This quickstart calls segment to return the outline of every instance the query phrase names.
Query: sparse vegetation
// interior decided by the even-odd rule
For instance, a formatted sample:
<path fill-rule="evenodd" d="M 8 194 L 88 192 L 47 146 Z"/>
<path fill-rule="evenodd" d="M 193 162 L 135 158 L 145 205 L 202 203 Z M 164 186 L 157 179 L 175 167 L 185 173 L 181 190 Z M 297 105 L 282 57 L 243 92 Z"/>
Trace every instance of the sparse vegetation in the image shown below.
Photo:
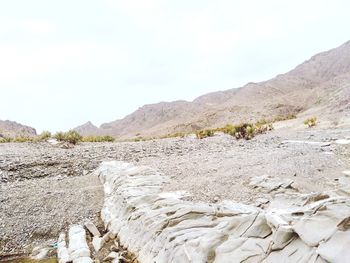
<path fill-rule="evenodd" d="M 7 143 L 12 142 L 13 138 L 5 137 L 1 137 L 0 139 L 0 143 Z"/>
<path fill-rule="evenodd" d="M 262 119 L 254 123 L 243 123 L 236 125 L 228 124 L 224 127 L 213 129 L 206 129 L 195 132 L 196 138 L 201 139 L 214 136 L 214 132 L 223 132 L 232 136 L 238 139 L 252 139 L 255 135 L 263 133 L 273 129 L 272 123 L 274 122 L 292 119 L 296 119 L 296 115 L 292 114 L 282 115 L 269 119 Z M 49 131 L 45 131 L 36 137 L 22 137 L 10 138 L 0 137 L 0 143 L 13 142 L 37 142 L 44 141 L 50 138 L 54 138 L 62 142 L 68 142 L 76 145 L 79 142 L 112 142 L 116 139 L 109 135 L 101 136 L 89 136 L 83 137 L 77 132 L 73 130 L 66 132 L 58 132 L 53 136 Z M 154 137 L 142 137 L 139 132 L 133 139 L 126 140 L 136 142 L 158 139 L 173 138 L 182 138 L 191 133 L 188 132 L 178 132 L 174 133 L 170 133 L 162 136 Z M 305 125 L 312 125 L 308 127 L 316 126 L 316 117 L 305 120 Z"/>
<path fill-rule="evenodd" d="M 182 132 L 178 132 L 174 133 L 170 134 L 170 133 L 159 137 L 159 139 L 172 138 L 178 138 L 176 137 L 184 138 L 187 134 L 188 136 L 188 133 Z"/>
<path fill-rule="evenodd" d="M 207 129 L 205 130 L 203 130 L 196 132 L 196 137 L 199 139 L 201 139 L 214 136 L 214 134 L 215 130 Z"/>
<path fill-rule="evenodd" d="M 65 133 L 65 141 L 70 143 L 72 144 L 76 144 L 83 139 L 82 138 L 82 137 L 77 131 L 71 130 Z"/>
<path fill-rule="evenodd" d="M 271 123 L 275 122 L 287 120 L 295 119 L 298 117 L 294 114 L 289 114 L 285 115 L 281 115 L 277 116 L 271 121 L 269 122 L 273 122 Z"/>
<path fill-rule="evenodd" d="M 244 139 L 248 140 L 252 139 L 255 135 L 260 134 L 273 129 L 273 127 L 271 123 L 266 123 L 265 121 L 261 121 L 254 124 L 248 123 L 244 123 L 237 125 L 231 125 L 229 124 L 222 128 L 221 131 L 235 137 L 237 139 Z"/>
<path fill-rule="evenodd" d="M 248 139 L 246 140 L 252 139 L 255 135 L 264 133 L 268 131 L 273 130 L 273 123 L 275 122 L 293 119 L 297 118 L 295 114 L 286 114 L 288 115 L 283 115 L 277 116 L 271 119 L 262 119 L 253 124 L 254 123 L 242 123 L 238 125 L 234 125 L 228 124 L 225 127 L 216 129 L 216 131 L 221 131 L 225 133 L 235 137 L 238 139 Z"/>
<path fill-rule="evenodd" d="M 82 141 L 85 142 L 111 142 L 115 141 L 115 138 L 111 136 L 105 135 L 107 136 L 87 136 L 82 138 Z"/>
<path fill-rule="evenodd" d="M 69 131 L 64 133 L 65 132 L 59 132 L 55 134 L 54 138 L 58 140 L 59 141 L 63 141 L 68 142 L 72 144 L 77 144 L 80 140 L 81 142 L 83 137 L 76 131 L 72 130 Z"/>
<path fill-rule="evenodd" d="M 12 139 L 12 142 L 19 143 L 29 142 L 33 142 L 34 141 L 34 137 L 19 136 L 17 137 Z"/>
<path fill-rule="evenodd" d="M 91 136 L 83 137 L 77 132 L 73 130 L 71 130 L 67 132 L 58 132 L 54 135 L 52 137 L 52 135 L 49 131 L 45 131 L 43 132 L 39 135 L 35 137 L 19 136 L 14 138 L 8 137 L 0 137 L 0 143 L 7 143 L 14 142 L 18 143 L 29 142 L 38 142 L 45 141 L 51 138 L 54 138 L 59 141 L 64 142 L 68 142 L 73 144 L 77 144 L 79 142 L 112 142 L 116 139 L 111 136 L 105 135 L 107 136 Z"/>
<path fill-rule="evenodd" d="M 33 142 L 35 138 L 33 137 L 19 136 L 14 138 L 8 137 L 1 137 L 0 139 L 0 143 L 8 143 L 12 142 L 19 143 L 29 142 Z"/>
<path fill-rule="evenodd" d="M 52 136 L 51 132 L 47 131 L 43 131 L 38 137 L 38 139 L 42 141 L 50 139 Z"/>
<path fill-rule="evenodd" d="M 65 139 L 65 133 L 63 132 L 57 132 L 54 136 L 55 139 L 59 141 L 64 141 Z"/>
<path fill-rule="evenodd" d="M 266 120 L 261 120 L 254 124 L 250 123 L 243 123 L 236 125 L 228 124 L 225 126 L 221 128 L 212 129 L 208 129 L 197 132 L 196 133 L 197 138 L 200 139 L 213 136 L 215 132 L 223 132 L 232 136 L 236 138 L 237 139 L 244 139 L 248 140 L 252 139 L 255 135 L 264 133 L 273 129 L 273 127 L 272 123 Z"/>
<path fill-rule="evenodd" d="M 145 138 L 141 136 L 140 136 L 133 138 L 129 140 L 126 141 L 136 142 L 139 142 L 144 141 L 151 140 L 151 138 Z"/>
<path fill-rule="evenodd" d="M 317 118 L 316 117 L 313 117 L 309 118 L 304 121 L 304 125 L 308 126 L 310 128 L 316 126 L 317 122 Z"/>

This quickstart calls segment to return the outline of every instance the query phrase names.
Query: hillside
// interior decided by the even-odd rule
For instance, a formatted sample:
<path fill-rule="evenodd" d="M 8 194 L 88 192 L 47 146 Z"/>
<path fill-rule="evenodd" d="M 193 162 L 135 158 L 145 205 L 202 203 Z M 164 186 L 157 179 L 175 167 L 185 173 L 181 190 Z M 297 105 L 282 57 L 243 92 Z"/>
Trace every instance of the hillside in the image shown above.
<path fill-rule="evenodd" d="M 99 135 L 100 133 L 100 129 L 94 125 L 93 125 L 90 121 L 82 125 L 75 128 L 76 131 L 83 136 L 87 136 L 92 134 L 95 135 Z"/>
<path fill-rule="evenodd" d="M 316 55 L 285 74 L 281 74 L 270 80 L 258 83 L 249 83 L 241 88 L 211 93 L 199 97 L 191 102 L 184 101 L 164 102 L 143 106 L 133 113 L 120 120 L 104 124 L 99 128 L 89 126 L 84 131 L 84 135 L 93 134 L 109 134 L 117 137 L 154 136 L 185 131 L 192 131 L 209 127 L 216 127 L 230 123 L 235 123 L 243 121 L 252 121 L 268 117 L 289 114 L 298 114 L 302 116 L 310 114 L 322 114 L 322 118 L 329 120 L 335 123 L 350 116 L 350 41 L 339 47 Z M 78 127 L 78 131 L 82 129 Z"/>
<path fill-rule="evenodd" d="M 36 131 L 34 128 L 24 125 L 20 124 L 16 122 L 7 120 L 5 121 L 0 120 L 0 138 L 3 137 L 11 137 L 26 136 L 33 137 L 31 136 L 36 136 Z"/>

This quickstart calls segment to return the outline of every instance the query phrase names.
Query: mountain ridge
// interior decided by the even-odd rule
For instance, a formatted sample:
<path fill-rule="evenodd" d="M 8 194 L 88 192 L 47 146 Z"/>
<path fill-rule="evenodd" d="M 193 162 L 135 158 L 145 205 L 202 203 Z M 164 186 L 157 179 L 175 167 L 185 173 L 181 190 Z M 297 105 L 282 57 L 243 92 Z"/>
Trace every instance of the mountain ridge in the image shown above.
<path fill-rule="evenodd" d="M 106 134 L 123 138 L 129 138 L 137 135 L 146 136 L 158 136 L 178 132 L 187 132 L 244 121 L 255 121 L 262 118 L 273 117 L 278 115 L 307 113 L 311 108 L 322 108 L 326 117 L 328 113 L 333 113 L 337 108 L 337 100 L 327 99 L 327 96 L 332 95 L 335 99 L 338 93 L 344 94 L 337 99 L 349 98 L 350 86 L 348 81 L 350 73 L 350 40 L 341 46 L 315 55 L 284 74 L 280 74 L 269 80 L 256 83 L 251 82 L 241 87 L 222 91 L 213 92 L 202 95 L 191 101 L 180 100 L 171 102 L 163 102 L 145 105 L 122 119 L 103 124 L 89 135 Z M 349 108 L 345 105 L 348 99 L 345 99 L 340 110 L 348 112 Z"/>
<path fill-rule="evenodd" d="M 18 137 L 22 136 L 27 137 L 33 137 L 37 135 L 36 130 L 33 128 L 29 126 L 18 123 L 14 121 L 6 120 L 0 120 L 0 138 L 5 137 Z"/>

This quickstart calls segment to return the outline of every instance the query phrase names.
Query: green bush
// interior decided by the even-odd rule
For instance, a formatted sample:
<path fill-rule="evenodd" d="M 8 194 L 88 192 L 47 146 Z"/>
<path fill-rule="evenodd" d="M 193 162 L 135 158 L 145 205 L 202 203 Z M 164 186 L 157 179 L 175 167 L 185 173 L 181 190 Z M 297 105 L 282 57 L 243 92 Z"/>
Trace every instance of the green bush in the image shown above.
<path fill-rule="evenodd" d="M 294 114 L 286 114 L 288 115 L 277 116 L 274 118 L 272 122 L 282 121 L 287 120 L 295 119 L 298 117 Z"/>
<path fill-rule="evenodd" d="M 214 130 L 212 130 L 206 129 L 208 130 L 204 130 L 196 132 L 196 137 L 199 139 L 207 138 L 208 137 L 212 137 L 214 134 Z"/>
<path fill-rule="evenodd" d="M 177 132 L 175 133 L 171 133 L 157 137 L 157 138 L 161 139 L 172 138 L 183 138 L 189 133 L 181 132 Z"/>
<path fill-rule="evenodd" d="M 65 141 L 70 143 L 72 144 L 76 144 L 83 139 L 82 138 L 82 137 L 77 131 L 71 130 L 65 133 Z"/>
<path fill-rule="evenodd" d="M 263 119 L 255 123 L 242 123 L 237 125 L 227 124 L 226 126 L 219 128 L 213 129 L 209 129 L 196 132 L 196 135 L 198 139 L 202 139 L 204 138 L 213 136 L 215 132 L 219 131 L 230 135 L 236 138 L 237 139 L 244 139 L 248 140 L 252 139 L 255 135 L 264 133 L 273 129 L 273 126 L 271 122 L 267 120 Z"/>
<path fill-rule="evenodd" d="M 108 142 L 114 142 L 115 140 L 115 138 L 111 136 L 107 135 L 105 136 L 103 136 L 103 141 Z"/>
<path fill-rule="evenodd" d="M 13 138 L 7 137 L 1 137 L 0 139 L 0 143 L 9 143 L 13 141 Z"/>
<path fill-rule="evenodd" d="M 59 141 L 64 141 L 65 139 L 65 133 L 63 132 L 57 132 L 54 136 L 55 139 Z"/>
<path fill-rule="evenodd" d="M 59 132 L 54 135 L 54 138 L 60 141 L 68 142 L 72 144 L 77 144 L 80 140 L 81 142 L 83 137 L 76 131 L 72 130 L 69 131 L 64 133 L 65 132 Z"/>
<path fill-rule="evenodd" d="M 255 130 L 255 126 L 254 128 L 253 124 L 247 123 L 244 123 L 234 126 L 235 131 L 235 135 L 236 139 L 246 139 L 248 140 L 253 138 L 255 134 L 254 132 Z"/>
<path fill-rule="evenodd" d="M 254 124 L 250 123 L 243 123 L 236 125 L 227 124 L 226 126 L 221 128 L 217 129 L 217 131 L 221 131 L 225 133 L 235 137 L 237 139 L 244 139 L 248 140 L 252 139 L 255 135 L 264 133 L 273 129 L 273 124 L 268 121 L 263 119 L 259 121 Z"/>
<path fill-rule="evenodd" d="M 317 122 L 317 118 L 316 117 L 313 117 L 309 118 L 304 121 L 304 125 L 308 126 L 310 128 L 316 126 Z"/>
<path fill-rule="evenodd" d="M 50 139 L 52 136 L 52 134 L 48 131 L 43 131 L 39 136 L 39 140 L 43 141 L 46 140 Z"/>
<path fill-rule="evenodd" d="M 147 141 L 147 138 L 146 138 L 139 136 L 134 138 L 133 138 L 128 141 L 136 142 Z"/>
<path fill-rule="evenodd" d="M 227 124 L 225 127 L 217 129 L 219 131 L 221 131 L 232 136 L 235 136 L 236 132 L 236 130 L 234 126 L 230 124 Z"/>
<path fill-rule="evenodd" d="M 17 138 L 16 136 L 13 140 L 12 138 L 12 142 L 18 143 L 31 142 L 35 139 L 31 137 L 19 136 Z"/>
<path fill-rule="evenodd" d="M 82 138 L 82 141 L 85 142 L 112 142 L 116 139 L 111 136 L 105 135 L 107 136 L 87 136 Z"/>

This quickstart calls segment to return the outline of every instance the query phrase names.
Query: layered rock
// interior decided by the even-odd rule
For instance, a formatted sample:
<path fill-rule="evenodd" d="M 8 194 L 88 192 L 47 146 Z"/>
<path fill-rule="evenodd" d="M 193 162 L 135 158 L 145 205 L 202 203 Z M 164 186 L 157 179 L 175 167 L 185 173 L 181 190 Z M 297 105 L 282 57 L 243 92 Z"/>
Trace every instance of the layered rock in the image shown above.
<path fill-rule="evenodd" d="M 322 195 L 316 194 L 302 195 L 294 191 L 279 193 L 272 197 L 271 203 L 264 209 L 251 205 L 245 205 L 229 201 L 214 204 L 202 203 L 195 203 L 184 200 L 185 194 L 180 192 L 163 192 L 162 188 L 168 181 L 167 177 L 147 167 L 136 167 L 127 163 L 113 161 L 103 163 L 96 171 L 104 186 L 105 200 L 101 216 L 107 228 L 112 234 L 117 235 L 122 245 L 126 247 L 135 254 L 141 263 L 156 262 L 216 262 L 324 262 L 346 262 L 350 256 L 350 252 L 347 248 L 350 238 L 349 223 L 350 219 L 350 199 L 346 196 L 341 196 L 334 192 Z M 255 187 L 269 188 L 272 184 L 273 191 L 276 187 L 276 181 L 268 182 L 268 177 L 252 179 L 251 183 Z M 277 184 L 284 189 L 288 188 L 291 182 Z"/>

